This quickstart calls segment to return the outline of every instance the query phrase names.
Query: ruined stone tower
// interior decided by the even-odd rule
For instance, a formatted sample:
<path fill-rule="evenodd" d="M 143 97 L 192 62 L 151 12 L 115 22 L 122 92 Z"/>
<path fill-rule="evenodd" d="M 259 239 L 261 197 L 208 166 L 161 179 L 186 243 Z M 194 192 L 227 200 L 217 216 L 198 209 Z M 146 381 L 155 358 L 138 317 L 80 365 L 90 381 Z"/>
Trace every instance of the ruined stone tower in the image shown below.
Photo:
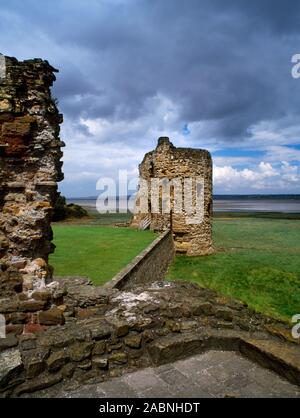
<path fill-rule="evenodd" d="M 175 248 L 177 252 L 189 255 L 203 255 L 212 252 L 212 229 L 211 225 L 212 209 L 212 162 L 210 153 L 206 150 L 186 148 L 176 148 L 166 136 L 158 139 L 158 144 L 155 150 L 147 153 L 139 167 L 140 181 L 140 188 L 136 202 L 135 214 L 131 226 L 142 228 L 150 227 L 151 230 L 160 231 L 171 229 L 173 233 Z"/>
<path fill-rule="evenodd" d="M 63 120 L 51 95 L 50 88 L 55 79 L 54 70 L 47 61 L 37 59 L 20 62 L 14 58 L 4 57 L 3 54 L 0 58 L 0 288 L 1 298 L 10 297 L 10 308 L 6 305 L 5 312 L 14 311 L 31 312 L 47 309 L 51 304 L 51 299 L 55 286 L 50 284 L 52 273 L 48 263 L 48 256 L 52 249 L 52 233 L 50 224 L 52 208 L 57 196 L 57 182 L 63 179 L 60 159 L 62 155 L 61 148 L 64 144 L 59 139 L 59 125 Z M 0 314 L 5 303 L 4 299 L 0 299 Z M 25 323 L 26 316 L 22 315 Z M 17 292 L 18 298 L 14 298 Z"/>

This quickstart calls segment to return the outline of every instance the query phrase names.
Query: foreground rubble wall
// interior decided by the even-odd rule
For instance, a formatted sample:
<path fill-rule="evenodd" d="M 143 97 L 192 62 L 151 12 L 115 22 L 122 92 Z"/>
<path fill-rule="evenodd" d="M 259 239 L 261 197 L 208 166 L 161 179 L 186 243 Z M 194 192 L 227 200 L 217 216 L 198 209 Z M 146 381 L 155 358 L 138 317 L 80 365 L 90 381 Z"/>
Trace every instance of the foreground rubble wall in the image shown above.
<path fill-rule="evenodd" d="M 140 368 L 168 363 L 185 357 L 210 350 L 227 350 L 240 352 L 264 366 L 272 369 L 295 384 L 300 384 L 300 345 L 292 339 L 287 325 L 254 312 L 241 302 L 225 298 L 210 290 L 201 288 L 195 284 L 186 282 L 158 282 L 133 288 L 129 292 L 92 286 L 88 279 L 72 277 L 57 279 L 67 291 L 64 314 L 66 322 L 63 326 L 50 327 L 43 332 L 33 333 L 16 336 L 12 334 L 6 339 L 0 339 L 0 397 L 11 396 L 28 396 L 32 393 L 53 386 L 53 390 L 62 386 L 65 390 L 78 388 L 84 383 L 96 383 Z"/>

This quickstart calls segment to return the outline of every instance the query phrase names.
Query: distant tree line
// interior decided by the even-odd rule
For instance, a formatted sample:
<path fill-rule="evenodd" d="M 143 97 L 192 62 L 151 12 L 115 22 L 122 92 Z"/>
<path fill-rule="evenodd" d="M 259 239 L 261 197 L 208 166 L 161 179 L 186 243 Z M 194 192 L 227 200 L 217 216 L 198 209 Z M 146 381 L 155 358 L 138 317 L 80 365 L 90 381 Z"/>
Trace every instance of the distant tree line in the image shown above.
<path fill-rule="evenodd" d="M 71 218 L 81 218 L 85 216 L 88 216 L 88 212 L 83 208 L 79 205 L 71 203 L 68 204 L 65 197 L 60 194 L 59 195 L 55 204 L 52 217 L 52 221 L 55 222 L 65 220 Z"/>

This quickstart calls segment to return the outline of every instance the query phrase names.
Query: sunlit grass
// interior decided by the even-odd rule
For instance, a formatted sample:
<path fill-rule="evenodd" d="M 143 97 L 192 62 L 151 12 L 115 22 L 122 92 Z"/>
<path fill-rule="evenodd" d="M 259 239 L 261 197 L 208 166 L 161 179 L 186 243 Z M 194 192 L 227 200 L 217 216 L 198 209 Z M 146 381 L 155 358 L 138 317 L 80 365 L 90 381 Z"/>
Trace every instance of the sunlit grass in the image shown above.
<path fill-rule="evenodd" d="M 232 220 L 216 219 L 214 223 L 214 242 L 217 252 L 212 255 L 201 257 L 195 257 L 177 256 L 169 272 L 169 278 L 176 279 L 192 280 L 203 286 L 212 288 L 226 295 L 235 297 L 247 303 L 255 310 L 290 321 L 292 315 L 300 312 L 300 222 L 291 220 L 251 219 L 238 219 Z"/>
<path fill-rule="evenodd" d="M 104 283 L 109 280 L 156 238 L 156 235 L 150 231 L 141 231 L 128 228 L 122 228 L 91 226 L 70 225 L 61 224 L 53 226 L 54 236 L 54 242 L 57 247 L 54 254 L 51 255 L 50 262 L 54 268 L 54 274 L 58 276 L 86 276 L 92 279 L 95 284 L 99 285 Z"/>

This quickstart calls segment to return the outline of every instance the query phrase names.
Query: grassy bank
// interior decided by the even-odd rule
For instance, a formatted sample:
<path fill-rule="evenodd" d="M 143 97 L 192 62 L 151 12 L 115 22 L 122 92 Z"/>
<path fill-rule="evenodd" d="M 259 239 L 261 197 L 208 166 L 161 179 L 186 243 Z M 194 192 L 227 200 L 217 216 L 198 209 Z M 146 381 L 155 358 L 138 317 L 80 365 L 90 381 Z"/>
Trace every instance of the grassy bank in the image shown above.
<path fill-rule="evenodd" d="M 73 275 L 80 276 L 87 276 L 92 279 L 95 284 L 99 285 L 104 283 L 110 279 L 155 239 L 156 235 L 150 231 L 140 231 L 127 228 L 121 228 L 94 226 L 73 225 L 60 223 L 53 226 L 54 236 L 54 243 L 57 247 L 54 254 L 50 256 L 50 264 L 54 266 L 56 276 L 68 276 Z"/>
<path fill-rule="evenodd" d="M 300 311 L 300 223 L 297 219 L 298 214 L 260 213 L 243 213 L 219 212 L 214 215 L 213 231 L 216 254 L 204 257 L 193 257 L 177 256 L 168 277 L 194 281 L 203 286 L 212 288 L 226 295 L 232 296 L 244 301 L 256 310 L 280 318 L 287 320 Z M 55 253 L 51 256 L 50 261 L 55 268 L 55 275 L 82 275 L 90 277 L 97 284 L 102 284 L 111 278 L 154 239 L 155 235 L 149 231 L 138 231 L 127 228 L 116 228 L 108 226 L 117 222 L 127 222 L 131 217 L 127 214 L 116 214 L 102 215 L 93 213 L 89 218 L 54 224 L 54 241 L 57 246 Z"/>
<path fill-rule="evenodd" d="M 300 222 L 292 220 L 264 219 L 214 219 L 214 241 L 217 252 L 209 256 L 192 258 L 178 255 L 169 273 L 169 278 L 191 280 L 196 282 L 203 286 L 212 288 L 226 295 L 235 297 L 248 303 L 250 307 L 275 317 L 289 320 L 293 314 L 300 313 Z"/>

